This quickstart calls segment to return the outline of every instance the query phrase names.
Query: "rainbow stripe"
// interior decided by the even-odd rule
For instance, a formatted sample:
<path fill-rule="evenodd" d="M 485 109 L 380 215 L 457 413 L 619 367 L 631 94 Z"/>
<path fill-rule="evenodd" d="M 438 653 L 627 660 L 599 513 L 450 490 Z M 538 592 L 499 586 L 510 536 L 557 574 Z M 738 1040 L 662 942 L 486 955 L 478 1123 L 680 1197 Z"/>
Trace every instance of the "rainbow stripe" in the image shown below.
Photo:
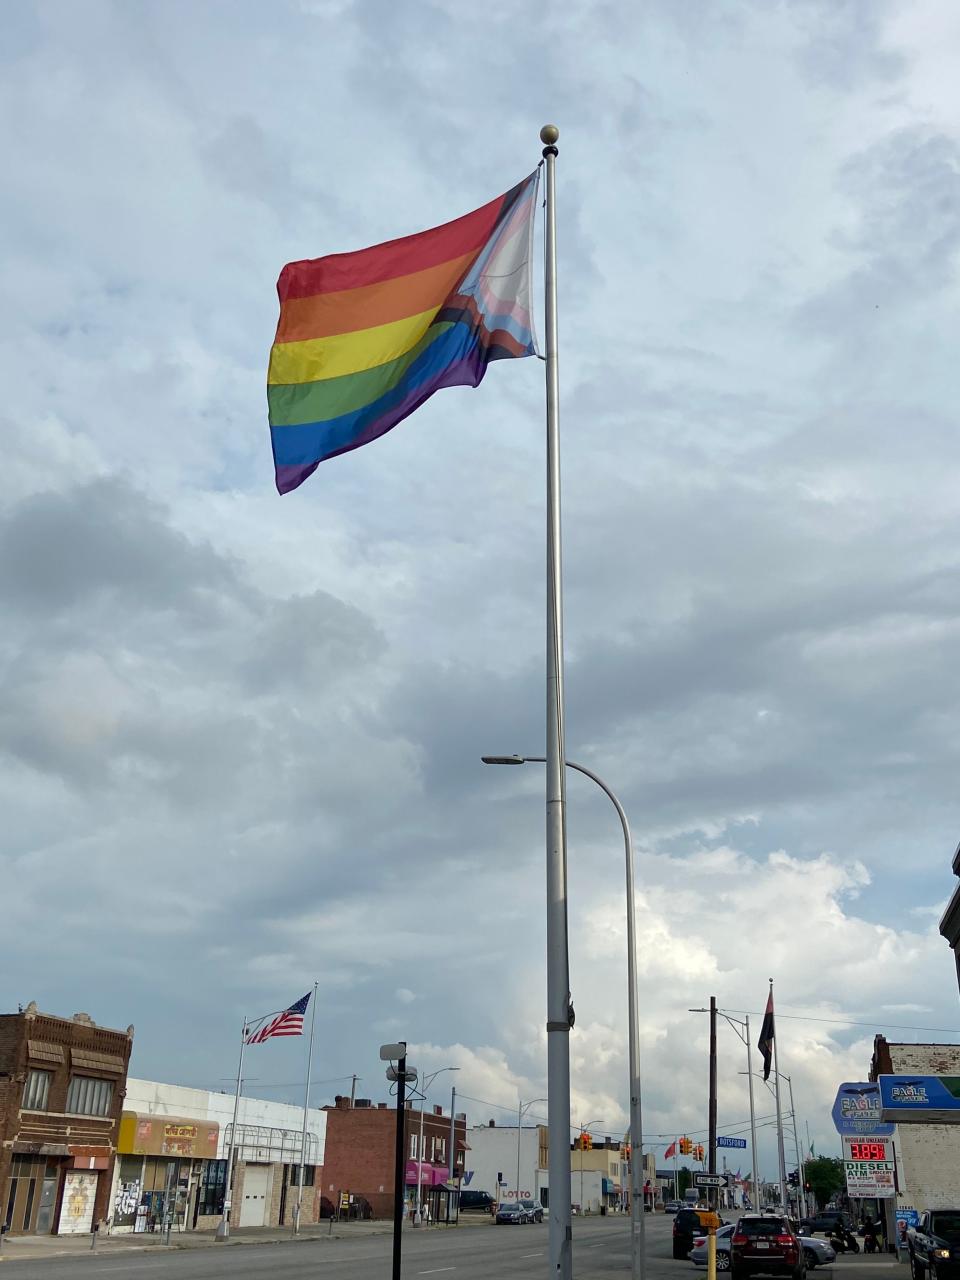
<path fill-rule="evenodd" d="M 357 448 L 386 433 L 442 386 L 479 385 L 491 360 L 536 354 L 531 310 L 531 267 L 538 170 L 510 191 L 472 213 L 431 230 L 352 253 L 290 263 L 283 268 L 278 283 L 280 317 L 269 364 L 268 389 L 269 416 L 278 490 L 283 494 L 297 487 L 326 459 Z"/>

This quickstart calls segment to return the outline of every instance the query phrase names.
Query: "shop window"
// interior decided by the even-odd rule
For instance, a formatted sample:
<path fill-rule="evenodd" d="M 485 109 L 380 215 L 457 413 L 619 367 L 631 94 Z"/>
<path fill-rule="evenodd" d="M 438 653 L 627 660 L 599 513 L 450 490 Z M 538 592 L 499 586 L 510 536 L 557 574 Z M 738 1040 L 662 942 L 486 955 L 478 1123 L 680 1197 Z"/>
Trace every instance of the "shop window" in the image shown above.
<path fill-rule="evenodd" d="M 309 1165 L 304 1165 L 304 1187 L 311 1187 L 315 1185 L 315 1166 Z M 289 1186 L 295 1186 L 299 1185 L 299 1165 L 290 1165 Z"/>
<path fill-rule="evenodd" d="M 46 1070 L 32 1069 L 28 1073 L 24 1087 L 22 1107 L 23 1110 L 46 1111 L 48 1106 L 49 1091 L 51 1072 Z"/>
<path fill-rule="evenodd" d="M 113 1083 L 108 1080 L 83 1076 L 74 1076 L 70 1078 L 66 1109 L 67 1113 L 94 1116 L 108 1116 L 113 1094 Z"/>
<path fill-rule="evenodd" d="M 199 1215 L 219 1215 L 223 1213 L 226 1185 L 227 1160 L 211 1160 L 205 1162 L 199 1190 Z"/>

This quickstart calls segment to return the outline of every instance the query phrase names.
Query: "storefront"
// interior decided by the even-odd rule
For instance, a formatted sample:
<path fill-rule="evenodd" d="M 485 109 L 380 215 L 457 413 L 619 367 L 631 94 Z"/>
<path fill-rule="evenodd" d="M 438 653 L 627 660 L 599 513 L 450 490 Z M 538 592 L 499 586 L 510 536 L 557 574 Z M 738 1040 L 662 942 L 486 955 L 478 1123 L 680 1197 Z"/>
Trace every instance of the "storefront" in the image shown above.
<path fill-rule="evenodd" d="M 111 1230 L 119 1232 L 144 1232 L 160 1229 L 169 1220 L 172 1229 L 181 1231 L 197 1227 L 201 1216 L 222 1214 L 227 1162 L 216 1159 L 220 1126 L 213 1122 L 122 1112 L 112 1199 Z"/>

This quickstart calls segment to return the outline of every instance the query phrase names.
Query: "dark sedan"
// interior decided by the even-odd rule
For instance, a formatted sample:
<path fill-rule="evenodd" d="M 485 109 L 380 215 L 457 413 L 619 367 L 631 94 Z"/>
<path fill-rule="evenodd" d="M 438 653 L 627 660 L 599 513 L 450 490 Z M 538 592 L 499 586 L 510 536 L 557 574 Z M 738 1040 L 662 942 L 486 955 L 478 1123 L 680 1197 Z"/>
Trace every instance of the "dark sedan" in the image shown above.
<path fill-rule="evenodd" d="M 522 1225 L 534 1222 L 534 1215 L 532 1211 L 524 1207 L 523 1203 L 507 1202 L 500 1205 L 496 1214 L 496 1224 L 503 1224 Z"/>

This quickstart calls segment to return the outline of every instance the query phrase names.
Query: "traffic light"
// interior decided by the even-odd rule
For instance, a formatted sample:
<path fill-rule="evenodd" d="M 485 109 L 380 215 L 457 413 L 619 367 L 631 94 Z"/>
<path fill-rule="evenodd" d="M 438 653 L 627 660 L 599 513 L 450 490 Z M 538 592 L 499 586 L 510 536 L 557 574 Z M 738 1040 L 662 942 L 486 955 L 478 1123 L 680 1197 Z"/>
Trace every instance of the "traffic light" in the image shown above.
<path fill-rule="evenodd" d="M 587 1151 L 592 1150 L 593 1144 L 592 1137 L 587 1131 L 582 1133 L 581 1149 Z"/>
<path fill-rule="evenodd" d="M 631 1147 L 629 1143 L 626 1143 L 623 1148 L 623 1157 L 626 1162 L 629 1162 L 631 1158 Z"/>
<path fill-rule="evenodd" d="M 798 1170 L 792 1170 L 788 1176 L 788 1182 L 791 1187 L 799 1187 L 799 1174 Z"/>
<path fill-rule="evenodd" d="M 694 1158 L 698 1161 L 702 1163 L 704 1159 L 704 1148 L 703 1144 L 698 1144 L 695 1149 L 694 1153 Z"/>
<path fill-rule="evenodd" d="M 691 1155 L 693 1147 L 692 1141 L 687 1137 L 685 1136 L 680 1139 L 680 1151 L 681 1155 Z"/>

